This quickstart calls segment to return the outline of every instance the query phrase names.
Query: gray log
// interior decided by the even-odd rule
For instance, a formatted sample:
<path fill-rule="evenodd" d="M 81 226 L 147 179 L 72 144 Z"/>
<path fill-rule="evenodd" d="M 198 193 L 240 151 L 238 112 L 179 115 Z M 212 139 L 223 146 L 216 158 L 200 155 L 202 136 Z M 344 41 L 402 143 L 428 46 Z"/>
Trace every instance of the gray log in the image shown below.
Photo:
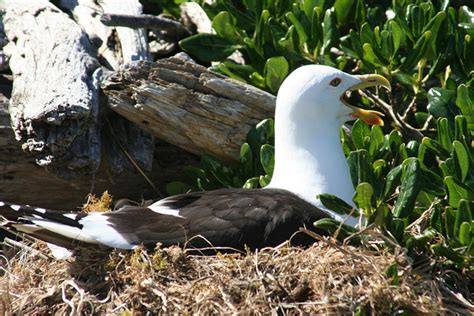
<path fill-rule="evenodd" d="M 116 69 L 125 61 L 149 59 L 149 54 L 146 35 L 144 30 L 133 30 L 125 28 L 119 28 L 109 27 L 100 22 L 100 17 L 103 12 L 134 12 L 138 14 L 142 12 L 142 5 L 136 0 L 126 0 L 122 1 L 108 0 L 95 1 L 91 0 L 61 0 L 61 7 L 71 13 L 75 20 L 91 39 L 97 42 L 96 54 L 98 59 L 109 69 Z M 134 124 L 118 116 L 109 117 L 103 115 L 103 135 L 102 140 L 107 140 L 102 148 L 106 151 L 101 155 L 102 163 L 107 165 L 111 174 L 118 175 L 123 173 L 128 174 L 137 172 L 136 168 L 125 155 L 124 150 L 145 171 L 151 171 L 154 147 L 152 136 L 139 128 Z M 109 131 L 111 126 L 114 131 Z"/>
<path fill-rule="evenodd" d="M 94 81 L 93 74 L 99 65 L 96 59 L 91 56 L 91 49 L 87 38 L 81 30 L 68 16 L 46 1 L 9 1 L 3 3 L 6 11 L 3 20 L 9 44 L 3 49 L 10 57 L 10 67 L 15 78 L 9 110 L 12 120 L 12 126 L 18 141 L 22 142 L 23 149 L 36 155 L 36 163 L 65 178 L 71 178 L 83 174 L 95 173 L 100 164 L 100 149 L 99 132 L 97 127 L 98 101 L 97 85 Z"/>
<path fill-rule="evenodd" d="M 4 23 L 9 42 L 4 51 L 10 56 L 10 64 L 14 77 L 14 85 L 9 111 L 12 118 L 12 124 L 16 137 L 22 144 L 23 149 L 35 155 L 36 163 L 45 167 L 55 175 L 65 179 L 70 179 L 96 173 L 100 164 L 104 165 L 115 175 L 122 172 L 137 173 L 136 168 L 125 155 L 124 151 L 145 171 L 151 170 L 154 147 L 152 137 L 131 123 L 123 122 L 123 118 L 112 118 L 121 122 L 105 125 L 98 119 L 99 105 L 98 83 L 102 71 L 95 54 L 105 53 L 99 57 L 109 66 L 120 64 L 125 57 L 127 61 L 149 58 L 144 30 L 129 30 L 121 28 L 116 31 L 124 42 L 117 45 L 117 51 L 108 45 L 105 51 L 90 45 L 88 38 L 99 38 L 99 42 L 110 43 L 108 36 L 113 36 L 111 29 L 103 25 L 95 18 L 99 12 L 106 10 L 111 12 L 132 11 L 141 12 L 141 6 L 137 0 L 120 1 L 104 0 L 100 3 L 106 8 L 101 8 L 85 0 L 65 0 L 61 4 L 81 23 L 81 27 L 49 2 L 43 0 L 34 2 L 9 0 L 1 4 L 5 10 Z M 120 127 L 112 133 L 120 143 L 121 150 L 113 151 L 117 146 L 102 146 L 102 140 L 111 141 L 103 137 L 103 125 L 107 129 L 111 126 Z M 109 152 L 102 153 L 103 148 Z"/>
<path fill-rule="evenodd" d="M 10 116 L 7 109 L 8 100 L 0 94 L 0 200 L 45 207 L 56 209 L 75 210 L 86 201 L 88 193 L 93 193 L 100 196 L 106 190 L 116 198 L 127 198 L 136 200 L 157 198 L 159 195 L 140 174 L 122 174 L 118 176 L 114 175 L 110 169 L 105 166 L 101 166 L 95 175 L 82 176 L 66 181 L 52 175 L 43 168 L 36 165 L 34 157 L 23 152 L 17 142 L 10 126 Z M 185 165 L 197 165 L 200 159 L 176 147 L 163 143 L 156 143 L 155 160 L 153 164 L 153 168 L 147 175 L 160 191 L 164 192 L 165 185 L 171 181 L 184 180 L 182 169 Z M 113 141 L 105 142 L 106 146 L 115 146 Z M 113 120 L 114 124 L 119 124 L 120 120 Z M 122 152 L 118 149 L 110 149 L 113 151 Z"/>
<path fill-rule="evenodd" d="M 158 138 L 196 154 L 209 153 L 216 157 L 227 160 L 236 160 L 241 146 L 249 130 L 262 119 L 274 116 L 275 97 L 270 94 L 249 85 L 225 77 L 208 70 L 204 67 L 184 58 L 172 57 L 155 63 L 143 61 L 131 64 L 107 77 L 100 85 L 109 99 L 109 106 L 115 111 L 148 131 Z"/>

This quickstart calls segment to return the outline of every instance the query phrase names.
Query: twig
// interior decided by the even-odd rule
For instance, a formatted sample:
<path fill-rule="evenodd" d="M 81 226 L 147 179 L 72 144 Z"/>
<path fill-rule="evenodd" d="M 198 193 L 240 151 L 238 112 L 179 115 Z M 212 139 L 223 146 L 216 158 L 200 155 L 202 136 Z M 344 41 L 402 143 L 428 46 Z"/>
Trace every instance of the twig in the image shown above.
<path fill-rule="evenodd" d="M 46 260 L 51 259 L 53 258 L 44 254 L 40 251 L 26 245 L 20 242 L 18 242 L 9 238 L 5 237 L 3 243 L 6 245 L 19 248 L 26 251 L 31 253 L 33 256 L 37 256 Z"/>
<path fill-rule="evenodd" d="M 421 129 L 421 131 L 428 131 L 428 128 L 430 123 L 433 119 L 434 117 L 430 114 L 427 119 L 425 123 Z"/>
<path fill-rule="evenodd" d="M 364 257 L 350 252 L 346 250 L 339 246 L 335 243 L 330 240 L 324 238 L 318 234 L 312 231 L 305 228 L 301 228 L 298 230 L 312 237 L 317 240 L 323 241 L 324 242 L 330 246 L 335 248 L 341 252 L 348 255 L 353 256 L 353 257 L 366 262 L 372 264 L 368 259 Z"/>
<path fill-rule="evenodd" d="M 416 103 L 416 98 L 415 96 L 407 107 L 402 116 L 401 119 L 405 121 L 408 115 L 412 110 L 414 107 Z"/>
<path fill-rule="evenodd" d="M 187 253 L 193 251 L 199 252 L 204 255 L 203 251 L 212 250 L 216 252 L 216 253 L 220 250 L 227 250 L 244 254 L 246 253 L 242 251 L 235 248 L 229 247 L 217 247 L 212 244 L 208 239 L 201 235 L 197 235 L 195 236 L 194 236 L 189 239 L 187 239 L 184 245 L 185 253 Z M 194 239 L 201 239 L 205 241 L 209 246 L 210 247 L 190 247 L 188 244 Z"/>
<path fill-rule="evenodd" d="M 353 238 L 357 237 L 367 232 L 368 231 L 373 229 L 375 225 L 375 223 L 373 223 L 367 226 L 363 229 L 354 233 L 347 237 L 343 240 L 343 245 L 347 245 L 349 241 Z"/>
<path fill-rule="evenodd" d="M 103 24 L 107 26 L 118 26 L 131 28 L 135 29 L 140 28 L 157 29 L 165 33 L 170 36 L 174 36 L 182 38 L 191 35 L 189 31 L 180 23 L 171 19 L 166 18 L 152 15 L 136 15 L 114 14 L 103 14 L 100 19 Z"/>
<path fill-rule="evenodd" d="M 368 91 L 362 91 L 358 90 L 359 94 L 365 97 L 371 101 L 375 104 L 391 117 L 395 125 L 407 138 L 416 140 L 421 141 L 424 136 L 421 132 L 404 121 L 403 120 L 398 113 L 394 112 L 392 107 L 376 95 Z"/>
<path fill-rule="evenodd" d="M 145 173 L 138 164 L 128 152 L 119 139 L 115 136 L 111 123 L 107 119 L 108 128 L 109 126 L 110 133 L 115 142 L 116 142 L 124 154 L 129 160 L 130 162 L 144 178 L 154 190 L 158 195 L 161 198 L 165 197 L 164 196 L 158 189 L 151 180 Z"/>
<path fill-rule="evenodd" d="M 405 230 L 409 230 L 413 227 L 420 224 L 425 220 L 429 218 L 429 216 L 432 212 L 434 206 L 437 201 L 435 201 L 431 203 L 428 209 L 423 212 L 418 219 L 417 219 L 409 225 L 407 226 Z"/>
<path fill-rule="evenodd" d="M 460 293 L 456 293 L 446 286 L 442 280 L 438 279 L 440 285 L 443 290 L 449 294 L 460 304 L 469 310 L 469 311 L 474 312 L 474 304 L 473 304 L 468 300 Z"/>

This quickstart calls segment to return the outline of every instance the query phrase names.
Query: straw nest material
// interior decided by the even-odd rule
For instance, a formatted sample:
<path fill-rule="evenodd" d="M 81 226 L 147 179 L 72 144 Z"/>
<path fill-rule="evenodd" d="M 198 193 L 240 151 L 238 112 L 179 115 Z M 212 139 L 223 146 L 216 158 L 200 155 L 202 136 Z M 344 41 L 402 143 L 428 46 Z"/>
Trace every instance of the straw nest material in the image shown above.
<path fill-rule="evenodd" d="M 153 252 L 141 248 L 131 251 L 90 248 L 77 249 L 71 258 L 60 260 L 52 258 L 45 243 L 39 242 L 16 244 L 19 248 L 4 247 L 0 262 L 0 314 L 23 314 L 27 315 L 48 314 L 107 314 L 140 315 L 149 313 L 210 314 L 236 313 L 251 314 L 286 313 L 335 314 L 348 314 L 360 311 L 364 314 L 389 314 L 402 311 L 420 314 L 470 313 L 464 304 L 447 292 L 442 283 L 432 274 L 430 266 L 413 268 L 410 259 L 399 247 L 378 247 L 374 240 L 374 251 L 342 244 L 332 238 L 314 235 L 315 245 L 305 249 L 292 247 L 285 243 L 279 247 L 236 253 L 205 256 L 178 247 L 162 248 L 159 244 Z"/>
<path fill-rule="evenodd" d="M 401 309 L 418 313 L 441 314 L 452 308 L 446 307 L 439 285 L 431 279 L 413 271 L 405 258 L 388 253 L 374 253 L 348 246 L 337 246 L 329 239 L 324 239 L 307 249 L 293 248 L 286 246 L 241 254 L 220 254 L 213 256 L 203 256 L 191 255 L 181 248 L 175 247 L 164 249 L 158 248 L 152 252 L 141 249 L 129 252 L 82 249 L 76 252 L 74 259 L 56 260 L 40 254 L 46 251 L 45 245 L 38 242 L 32 246 L 41 253 L 27 249 L 22 250 L 4 262 L 3 275 L 0 279 L 1 306 L 7 313 L 40 314 L 47 313 L 70 314 L 101 314 L 108 313 L 145 314 L 150 311 L 154 313 L 213 313 L 217 314 L 233 312 L 256 313 L 282 312 L 287 313 L 300 312 L 334 314 L 355 312 L 362 307 L 367 311 L 377 314 L 390 313 Z M 387 271 L 394 267 L 397 272 L 388 277 Z"/>

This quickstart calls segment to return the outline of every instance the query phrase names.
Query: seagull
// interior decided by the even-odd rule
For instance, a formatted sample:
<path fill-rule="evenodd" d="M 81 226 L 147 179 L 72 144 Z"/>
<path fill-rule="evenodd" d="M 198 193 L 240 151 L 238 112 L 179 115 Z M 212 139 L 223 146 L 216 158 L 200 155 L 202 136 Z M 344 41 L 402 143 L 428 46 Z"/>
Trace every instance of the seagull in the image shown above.
<path fill-rule="evenodd" d="M 212 191 L 194 192 L 171 196 L 143 206 L 124 203 L 111 212 L 98 212 L 82 213 L 52 210 L 4 202 L 0 202 L 0 214 L 9 220 L 4 226 L 56 245 L 72 249 L 78 245 L 92 244 L 121 249 L 133 249 L 138 246 L 154 247 L 158 242 L 165 246 L 177 245 L 196 247 L 226 247 L 236 249 L 254 249 L 279 245 L 289 239 L 301 227 L 312 229 L 314 221 L 324 218 L 332 218 L 354 227 L 358 225 L 359 219 L 349 216 L 345 217 L 324 207 L 317 196 L 323 193 L 335 195 L 351 205 L 354 190 L 347 163 L 340 142 L 340 128 L 345 122 L 359 118 L 370 124 L 383 125 L 381 113 L 356 107 L 348 103 L 348 96 L 353 91 L 369 87 L 380 86 L 390 90 L 390 82 L 378 74 L 352 75 L 331 67 L 320 65 L 305 65 L 295 70 L 283 81 L 277 96 L 275 118 L 275 163 L 273 176 L 269 185 L 261 189 L 228 188 Z"/>

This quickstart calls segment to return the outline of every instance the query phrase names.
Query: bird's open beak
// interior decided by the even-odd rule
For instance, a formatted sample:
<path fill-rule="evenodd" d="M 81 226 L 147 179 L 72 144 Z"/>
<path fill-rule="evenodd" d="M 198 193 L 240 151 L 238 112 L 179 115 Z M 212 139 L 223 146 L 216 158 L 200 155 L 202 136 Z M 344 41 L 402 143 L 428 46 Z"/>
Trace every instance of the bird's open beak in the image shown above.
<path fill-rule="evenodd" d="M 376 74 L 369 74 L 367 75 L 359 75 L 353 76 L 360 80 L 360 82 L 350 87 L 345 91 L 341 97 L 341 101 L 347 106 L 354 110 L 351 114 L 353 117 L 362 119 L 365 122 L 370 125 L 379 125 L 383 127 L 384 123 L 381 116 L 384 116 L 383 113 L 376 111 L 363 109 L 350 105 L 345 98 L 349 92 L 369 87 L 378 86 L 386 87 L 385 88 L 390 91 L 391 87 L 390 82 L 384 77 L 380 75 Z"/>

